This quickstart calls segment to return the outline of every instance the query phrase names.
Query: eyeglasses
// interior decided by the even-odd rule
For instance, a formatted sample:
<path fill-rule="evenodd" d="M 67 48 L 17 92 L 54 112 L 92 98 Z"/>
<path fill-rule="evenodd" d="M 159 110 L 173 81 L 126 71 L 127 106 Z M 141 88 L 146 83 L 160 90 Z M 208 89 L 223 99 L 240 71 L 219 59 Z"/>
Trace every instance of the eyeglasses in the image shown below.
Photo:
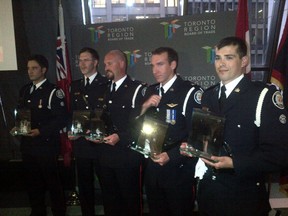
<path fill-rule="evenodd" d="M 85 63 L 91 61 L 95 61 L 92 59 L 78 59 L 78 63 L 83 63 L 81 62 Z"/>

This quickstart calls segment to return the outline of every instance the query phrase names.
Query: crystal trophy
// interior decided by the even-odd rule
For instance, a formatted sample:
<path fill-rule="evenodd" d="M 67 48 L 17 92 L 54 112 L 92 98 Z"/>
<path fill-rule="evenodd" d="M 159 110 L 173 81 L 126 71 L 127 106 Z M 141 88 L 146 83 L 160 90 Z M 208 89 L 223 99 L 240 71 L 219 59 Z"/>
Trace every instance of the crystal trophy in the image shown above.
<path fill-rule="evenodd" d="M 106 136 L 106 130 L 105 123 L 102 119 L 103 111 L 102 109 L 96 109 L 92 111 L 91 110 L 89 134 L 88 132 L 86 136 L 89 140 L 96 141 L 103 141 L 105 136 Z"/>
<path fill-rule="evenodd" d="M 28 109 L 20 109 L 14 111 L 15 119 L 15 126 L 10 132 L 13 136 L 20 135 L 24 135 L 24 136 L 28 134 L 31 130 L 31 111 Z"/>
<path fill-rule="evenodd" d="M 81 110 L 77 110 L 73 112 L 72 124 L 71 128 L 71 132 L 69 135 L 69 139 L 73 140 L 78 138 L 82 136 L 92 141 L 103 141 L 103 140 L 106 135 L 106 128 L 105 123 L 102 119 L 103 111 L 102 109 L 96 109 L 94 110 Z"/>
<path fill-rule="evenodd" d="M 211 159 L 211 155 L 219 156 L 221 149 L 224 144 L 224 139 L 223 135 L 224 131 L 225 118 L 223 116 L 213 113 L 209 111 L 205 111 L 201 109 L 195 108 L 192 113 L 192 129 L 189 135 L 188 141 L 188 145 L 184 148 L 180 148 L 180 151 L 193 156 L 197 157 L 204 158 L 212 162 L 216 162 Z"/>
<path fill-rule="evenodd" d="M 71 132 L 69 135 L 69 137 L 70 139 L 74 137 L 86 136 L 88 131 L 90 130 L 90 110 L 74 110 L 73 113 L 72 121 Z"/>
<path fill-rule="evenodd" d="M 142 126 L 142 128 L 139 136 L 137 142 L 133 142 L 130 148 L 144 155 L 146 158 L 151 157 L 155 157 L 162 152 L 162 149 L 168 126 L 168 124 L 152 118 L 150 117 L 145 116 Z"/>

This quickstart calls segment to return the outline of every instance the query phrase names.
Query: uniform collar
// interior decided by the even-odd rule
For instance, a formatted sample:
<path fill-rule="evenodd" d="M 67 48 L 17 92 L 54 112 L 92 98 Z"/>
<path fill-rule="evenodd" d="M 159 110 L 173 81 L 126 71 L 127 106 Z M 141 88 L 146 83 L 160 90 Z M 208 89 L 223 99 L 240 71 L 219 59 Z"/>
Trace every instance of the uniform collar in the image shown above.
<path fill-rule="evenodd" d="M 177 77 L 176 73 L 172 78 L 173 79 L 171 79 L 163 86 L 161 82 L 160 85 L 159 92 L 160 90 L 160 88 L 163 87 L 164 91 L 165 94 L 168 90 L 173 84 L 177 78 Z"/>
<path fill-rule="evenodd" d="M 232 81 L 225 85 L 226 89 L 225 94 L 226 92 L 226 96 L 228 99 L 228 97 L 238 84 L 244 77 L 243 73 L 242 75 L 241 75 Z M 220 90 L 223 85 L 222 81 L 220 84 Z M 219 93 L 220 95 L 220 92 Z"/>

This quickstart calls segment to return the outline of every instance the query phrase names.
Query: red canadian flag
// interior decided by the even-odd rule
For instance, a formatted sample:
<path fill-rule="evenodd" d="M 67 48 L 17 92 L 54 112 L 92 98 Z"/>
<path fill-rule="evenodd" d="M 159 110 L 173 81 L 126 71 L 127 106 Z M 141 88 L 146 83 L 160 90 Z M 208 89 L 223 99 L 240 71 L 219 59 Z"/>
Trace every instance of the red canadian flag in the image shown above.
<path fill-rule="evenodd" d="M 69 111 L 70 107 L 70 101 L 69 88 L 71 81 L 71 72 L 70 68 L 68 51 L 66 41 L 64 28 L 64 24 L 63 9 L 60 1 L 59 6 L 59 20 L 58 31 L 57 42 L 56 59 L 56 63 L 57 85 L 62 89 L 65 94 L 66 103 L 68 111 Z M 72 149 L 70 140 L 68 139 L 66 127 L 61 132 L 60 130 L 61 136 L 61 152 L 63 156 L 65 166 L 69 166 L 70 165 L 71 155 Z"/>
<path fill-rule="evenodd" d="M 248 49 L 249 65 L 247 65 L 246 69 L 246 73 L 250 73 L 251 71 L 251 64 L 250 59 L 251 61 L 250 54 L 250 43 L 249 26 L 248 7 L 248 1 L 246 0 L 239 0 L 238 3 L 238 7 L 236 25 L 236 30 L 235 35 L 240 38 L 246 41 L 246 42 Z"/>

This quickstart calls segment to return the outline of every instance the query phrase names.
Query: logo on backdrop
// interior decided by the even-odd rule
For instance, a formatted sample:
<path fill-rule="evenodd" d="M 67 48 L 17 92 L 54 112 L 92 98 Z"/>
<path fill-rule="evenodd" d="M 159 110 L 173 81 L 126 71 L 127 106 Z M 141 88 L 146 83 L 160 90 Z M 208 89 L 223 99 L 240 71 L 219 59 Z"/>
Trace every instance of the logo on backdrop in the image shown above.
<path fill-rule="evenodd" d="M 91 41 L 94 43 L 98 43 L 98 42 L 101 37 L 101 35 L 105 33 L 105 31 L 101 30 L 103 27 L 104 26 L 100 26 L 96 27 L 89 27 L 88 30 L 90 31 L 91 35 Z"/>
<path fill-rule="evenodd" d="M 121 27 L 117 27 L 109 28 L 107 30 L 107 41 L 129 41 L 134 40 L 134 32 L 135 30 L 133 26 L 126 26 Z"/>
<path fill-rule="evenodd" d="M 169 24 L 169 22 L 161 22 L 160 24 L 164 26 L 164 33 L 165 39 L 170 39 L 172 38 L 174 33 L 176 33 L 176 29 L 177 29 L 182 26 L 175 23 L 179 21 L 178 19 L 174 19 L 176 20 L 172 20 Z"/>
<path fill-rule="evenodd" d="M 212 64 L 214 63 L 215 59 L 215 49 L 211 48 L 213 47 L 207 46 L 203 46 L 205 47 L 201 47 L 204 49 L 206 56 L 206 62 Z"/>
<path fill-rule="evenodd" d="M 184 32 L 184 36 L 203 35 L 211 34 L 215 34 L 216 32 L 216 19 L 206 19 L 202 20 L 185 21 L 183 30 Z"/>
<path fill-rule="evenodd" d="M 136 66 L 134 65 L 138 62 L 137 61 L 141 56 L 141 55 L 137 53 L 141 50 L 135 50 L 133 51 L 124 51 L 125 55 L 126 53 L 127 63 L 129 67 L 131 67 Z"/>

